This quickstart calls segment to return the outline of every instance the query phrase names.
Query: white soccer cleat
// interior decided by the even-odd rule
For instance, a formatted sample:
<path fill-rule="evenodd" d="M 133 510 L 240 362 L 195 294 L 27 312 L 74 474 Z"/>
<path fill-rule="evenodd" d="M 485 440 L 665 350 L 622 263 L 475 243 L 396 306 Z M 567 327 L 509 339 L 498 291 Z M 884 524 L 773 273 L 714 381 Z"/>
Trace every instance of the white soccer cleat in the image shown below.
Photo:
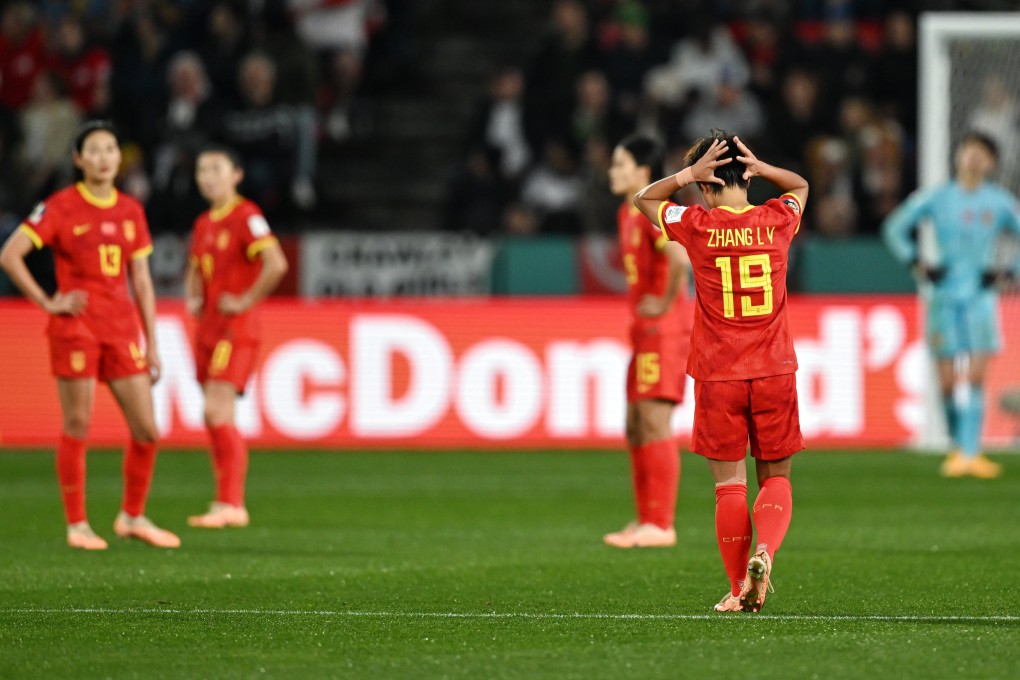
<path fill-rule="evenodd" d="M 70 547 L 78 549 L 89 550 L 106 550 L 108 546 L 107 542 L 95 533 L 86 520 L 78 523 L 68 525 L 67 530 L 67 542 Z"/>
<path fill-rule="evenodd" d="M 212 502 L 208 512 L 201 515 L 190 516 L 187 521 L 189 526 L 201 528 L 218 529 L 229 527 L 247 527 L 250 520 L 247 510 L 243 507 L 220 502 Z"/>
<path fill-rule="evenodd" d="M 665 529 L 650 523 L 639 524 L 635 522 L 631 522 L 621 531 L 608 534 L 603 537 L 604 542 L 612 547 L 629 548 L 672 547 L 676 542 L 676 535 L 673 526 Z"/>
<path fill-rule="evenodd" d="M 178 548 L 181 542 L 178 536 L 169 531 L 157 527 L 153 522 L 143 515 L 132 517 L 121 510 L 116 519 L 114 525 L 114 532 L 121 538 L 135 538 L 155 547 L 166 548 Z"/>

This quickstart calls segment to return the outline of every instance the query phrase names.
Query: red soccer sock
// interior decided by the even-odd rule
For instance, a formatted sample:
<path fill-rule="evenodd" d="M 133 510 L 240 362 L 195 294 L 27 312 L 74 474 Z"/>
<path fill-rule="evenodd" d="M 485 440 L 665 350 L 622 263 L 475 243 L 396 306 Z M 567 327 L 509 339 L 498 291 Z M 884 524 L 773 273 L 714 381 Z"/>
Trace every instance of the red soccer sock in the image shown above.
<path fill-rule="evenodd" d="M 636 506 L 638 523 L 645 523 L 647 515 L 647 502 L 645 490 L 647 473 L 643 448 L 635 446 L 628 446 L 631 462 L 632 481 Z"/>
<path fill-rule="evenodd" d="M 124 495 L 122 510 L 130 516 L 135 517 L 143 515 L 153 473 L 157 448 L 155 443 L 144 443 L 132 440 L 125 452 L 123 463 L 124 487 Z"/>
<path fill-rule="evenodd" d="M 235 425 L 228 423 L 208 429 L 213 445 L 213 453 L 217 468 L 217 501 L 237 506 L 244 506 L 245 485 L 248 466 L 248 449 Z"/>
<path fill-rule="evenodd" d="M 56 457 L 56 468 L 66 519 L 69 525 L 87 520 L 85 508 L 85 442 L 63 433 L 60 440 Z"/>
<path fill-rule="evenodd" d="M 651 523 L 663 529 L 672 527 L 674 523 L 677 492 L 680 473 L 680 461 L 675 440 L 671 438 L 650 443 L 638 447 L 639 455 L 642 459 L 645 472 L 642 495 L 645 502 L 645 510 L 641 519 L 642 523 Z"/>
<path fill-rule="evenodd" d="M 737 596 L 740 592 L 740 582 L 745 578 L 750 552 L 752 528 L 751 519 L 747 505 L 747 484 L 740 483 L 715 486 L 716 508 L 715 517 L 717 541 L 724 567 L 731 585 L 731 594 Z"/>
<path fill-rule="evenodd" d="M 790 481 L 785 477 L 776 476 L 766 479 L 762 484 L 754 504 L 753 513 L 754 524 L 757 531 L 757 550 L 765 549 L 771 560 L 780 547 L 789 527 L 792 514 L 792 489 Z"/>

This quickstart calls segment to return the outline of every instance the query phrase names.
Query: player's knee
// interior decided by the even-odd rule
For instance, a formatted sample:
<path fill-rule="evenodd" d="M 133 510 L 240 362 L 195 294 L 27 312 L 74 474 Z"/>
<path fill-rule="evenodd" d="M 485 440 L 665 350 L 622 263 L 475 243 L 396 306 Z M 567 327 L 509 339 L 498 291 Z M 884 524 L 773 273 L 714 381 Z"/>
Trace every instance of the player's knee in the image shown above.
<path fill-rule="evenodd" d="M 213 428 L 228 424 L 232 421 L 232 411 L 221 406 L 217 405 L 207 405 L 204 411 L 204 420 L 206 427 Z"/>
<path fill-rule="evenodd" d="M 64 433 L 73 438 L 81 440 L 87 437 L 90 424 L 90 419 L 87 414 L 76 414 L 68 414 L 64 419 Z"/>

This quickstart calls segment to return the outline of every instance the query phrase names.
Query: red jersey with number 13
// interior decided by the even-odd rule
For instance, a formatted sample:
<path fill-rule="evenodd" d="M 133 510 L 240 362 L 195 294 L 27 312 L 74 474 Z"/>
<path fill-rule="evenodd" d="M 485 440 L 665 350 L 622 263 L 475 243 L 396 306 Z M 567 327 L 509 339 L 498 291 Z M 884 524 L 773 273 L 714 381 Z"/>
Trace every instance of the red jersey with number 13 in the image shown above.
<path fill-rule="evenodd" d="M 696 291 L 695 319 L 687 372 L 698 381 L 744 380 L 793 373 L 798 367 L 786 313 L 788 252 L 792 239 L 799 228 L 802 207 L 794 194 L 785 194 L 760 206 L 749 206 L 741 210 L 724 207 L 708 210 L 700 206 L 684 207 L 665 200 L 658 208 L 659 225 L 668 236 L 685 246 L 691 261 Z"/>
<path fill-rule="evenodd" d="M 81 334 L 83 324 L 96 338 L 137 340 L 139 328 L 135 305 L 128 290 L 126 272 L 131 261 L 152 253 L 152 243 L 143 207 L 136 200 L 115 190 L 105 200 L 95 196 L 80 182 L 53 194 L 37 206 L 19 227 L 37 248 L 50 247 L 54 256 L 57 287 L 62 293 L 80 289 L 89 295 L 84 311 L 77 316 L 52 314 L 49 323 L 50 332 L 64 337 Z"/>
<path fill-rule="evenodd" d="M 194 224 L 190 254 L 191 260 L 198 268 L 202 278 L 204 304 L 200 319 L 198 336 L 199 342 L 214 344 L 222 339 L 238 342 L 256 342 L 258 338 L 257 320 L 252 310 L 236 315 L 225 315 L 218 311 L 218 299 L 225 293 L 241 295 L 255 282 L 261 269 L 261 261 L 257 256 L 264 248 L 276 241 L 261 211 L 255 203 L 241 197 L 221 209 L 207 211 L 199 216 Z"/>

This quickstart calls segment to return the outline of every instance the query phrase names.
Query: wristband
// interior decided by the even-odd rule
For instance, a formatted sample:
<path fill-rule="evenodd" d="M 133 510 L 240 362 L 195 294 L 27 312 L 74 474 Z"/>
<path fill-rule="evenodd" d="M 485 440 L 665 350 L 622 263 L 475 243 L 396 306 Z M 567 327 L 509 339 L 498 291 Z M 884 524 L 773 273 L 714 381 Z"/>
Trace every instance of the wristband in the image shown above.
<path fill-rule="evenodd" d="M 688 185 L 694 183 L 693 171 L 689 166 L 676 174 L 675 178 L 679 187 L 683 187 Z"/>

